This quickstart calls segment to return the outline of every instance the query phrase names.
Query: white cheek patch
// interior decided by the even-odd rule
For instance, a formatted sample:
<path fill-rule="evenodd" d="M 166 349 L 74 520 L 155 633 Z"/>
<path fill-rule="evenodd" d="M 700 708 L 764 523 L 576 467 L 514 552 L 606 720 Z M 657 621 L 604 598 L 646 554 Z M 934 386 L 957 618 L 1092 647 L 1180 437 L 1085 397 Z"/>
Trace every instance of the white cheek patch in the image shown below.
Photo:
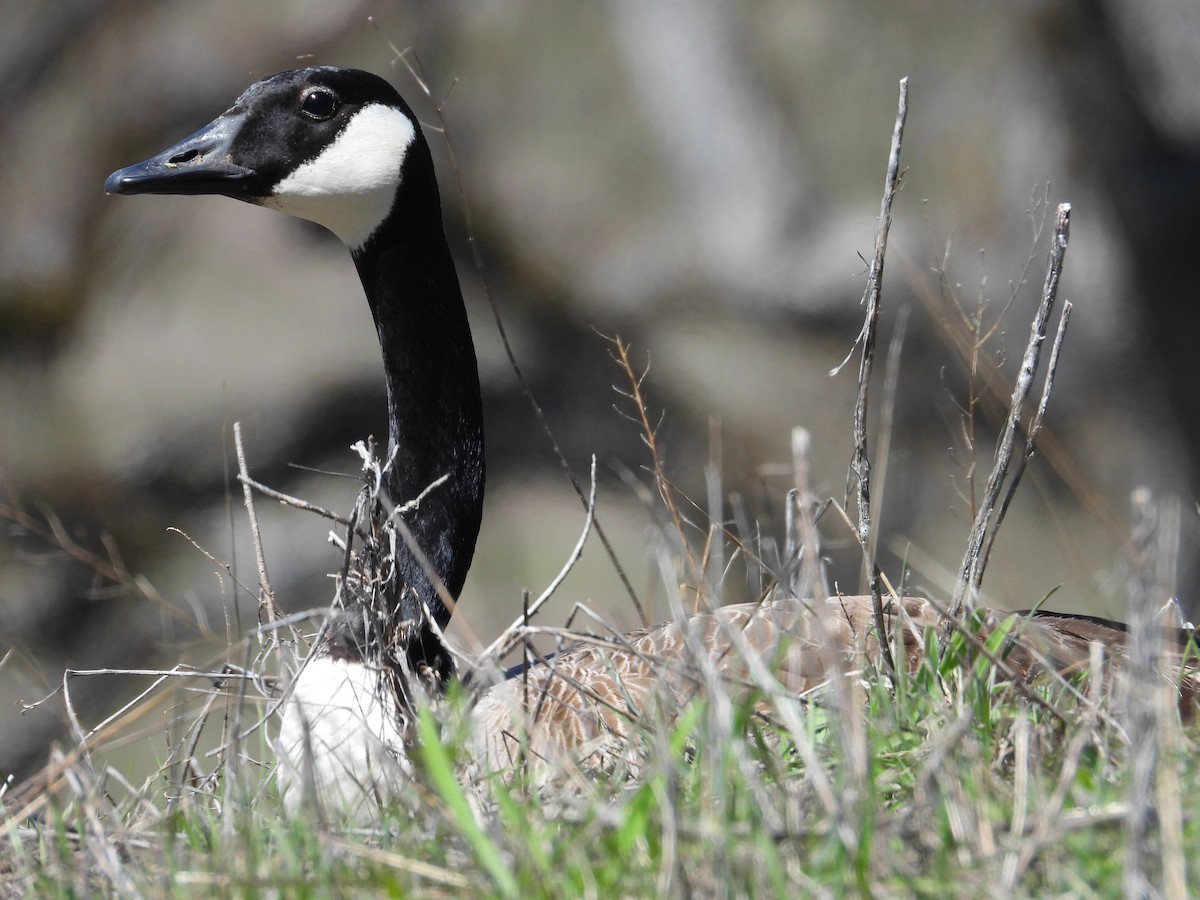
<path fill-rule="evenodd" d="M 323 225 L 340 238 L 352 251 L 361 248 L 390 213 L 401 178 L 401 166 L 416 134 L 414 125 L 400 109 L 379 104 L 363 107 L 349 122 L 333 143 L 315 158 L 303 164 L 279 182 L 261 204 Z"/>

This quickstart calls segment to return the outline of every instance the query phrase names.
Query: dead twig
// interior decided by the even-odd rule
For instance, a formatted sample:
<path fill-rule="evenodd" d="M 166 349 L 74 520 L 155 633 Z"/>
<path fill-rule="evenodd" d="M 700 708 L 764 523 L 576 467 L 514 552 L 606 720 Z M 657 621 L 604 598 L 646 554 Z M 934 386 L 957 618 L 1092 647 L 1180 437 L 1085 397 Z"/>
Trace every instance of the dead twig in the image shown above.
<path fill-rule="evenodd" d="M 665 468 L 663 455 L 657 439 L 658 424 L 651 421 L 647 400 L 642 391 L 642 385 L 649 372 L 649 363 L 639 373 L 635 368 L 630 355 L 630 346 L 618 335 L 605 338 L 615 347 L 612 356 L 627 378 L 629 385 L 628 390 L 614 387 L 616 392 L 630 401 L 633 407 L 632 414 L 616 408 L 617 413 L 632 422 L 640 428 L 642 440 L 651 454 L 652 470 L 659 494 L 669 515 L 687 565 L 688 573 L 702 583 L 704 575 L 702 564 L 696 560 L 691 550 L 684 518 L 676 502 Z"/>
<path fill-rule="evenodd" d="M 239 472 L 238 479 L 242 484 L 265 496 L 278 502 L 304 511 L 311 512 L 335 522 L 345 527 L 351 524 L 350 519 L 346 517 L 302 499 L 280 492 Z M 318 474 L 336 475 L 341 473 L 322 472 Z"/>
<path fill-rule="evenodd" d="M 1065 301 L 1047 366 L 1047 371 L 1038 407 L 1031 420 L 1025 439 L 1024 452 L 1020 455 L 997 512 L 994 526 L 989 530 L 981 551 L 981 570 L 986 567 L 996 535 L 1004 519 L 1029 462 L 1035 452 L 1036 442 L 1042 427 L 1054 381 L 1061 347 L 1065 336 L 1073 306 L 1069 301 Z"/>
<path fill-rule="evenodd" d="M 794 486 L 787 494 L 785 516 L 785 562 L 780 578 L 793 597 L 812 597 L 817 600 L 822 600 L 829 595 L 829 587 L 820 556 L 820 533 L 817 527 L 814 512 L 818 505 L 810 484 L 811 435 L 806 429 L 797 427 L 792 429 L 791 442 Z"/>
<path fill-rule="evenodd" d="M 1049 263 L 1040 303 L 1031 323 L 1029 339 L 1014 386 L 1004 429 L 997 447 L 995 462 L 969 535 L 951 606 L 951 618 L 960 618 L 965 605 L 974 602 L 982 580 L 984 568 L 983 548 L 988 539 L 988 531 L 999 526 L 995 520 L 1000 495 L 1012 461 L 1024 406 L 1040 363 L 1042 348 L 1046 337 L 1048 320 L 1056 298 L 1068 241 L 1071 207 L 1068 202 L 1058 205 L 1052 236 Z"/>
<path fill-rule="evenodd" d="M 240 422 L 234 422 L 234 441 L 240 481 L 243 486 L 243 498 L 249 521 L 259 580 L 259 605 L 258 620 L 261 625 L 264 621 L 264 614 L 268 623 L 274 623 L 278 617 L 278 612 L 267 572 L 261 534 L 253 499 L 253 491 L 246 482 L 249 476 L 242 439 Z M 278 633 L 273 628 L 270 632 L 272 641 L 278 641 Z"/>
<path fill-rule="evenodd" d="M 868 581 L 881 654 L 887 673 L 894 678 L 896 674 L 882 608 L 878 568 L 872 552 L 874 545 L 871 504 L 871 468 L 867 445 L 867 414 L 869 383 L 873 371 L 887 242 L 891 221 L 891 209 L 901 176 L 900 155 L 907 113 L 908 79 L 903 77 L 900 82 L 900 95 L 889 155 L 880 215 L 875 238 L 875 255 L 868 272 L 863 301 L 866 308 L 864 324 L 858 339 L 862 345 L 858 376 L 858 390 L 854 411 L 853 428 L 854 448 L 849 477 L 855 482 L 858 519 L 856 535 L 862 549 L 864 570 Z"/>

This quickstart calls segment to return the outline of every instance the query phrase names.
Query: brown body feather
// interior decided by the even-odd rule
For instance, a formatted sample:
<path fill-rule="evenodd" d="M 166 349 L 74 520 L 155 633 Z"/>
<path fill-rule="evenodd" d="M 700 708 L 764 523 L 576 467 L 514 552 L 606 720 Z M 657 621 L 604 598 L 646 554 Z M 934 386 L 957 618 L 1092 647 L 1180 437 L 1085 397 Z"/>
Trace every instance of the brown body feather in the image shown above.
<path fill-rule="evenodd" d="M 820 601 L 786 599 L 724 607 L 647 630 L 576 646 L 525 672 L 482 691 L 473 712 L 478 762 L 490 771 L 504 770 L 523 758 L 556 765 L 567 763 L 592 768 L 609 766 L 613 756 L 627 753 L 627 740 L 644 713 L 661 703 L 677 710 L 695 695 L 704 693 L 714 677 L 735 690 L 759 684 L 752 670 L 758 662 L 767 666 L 785 692 L 798 696 L 826 684 L 833 672 L 856 671 L 866 662 L 881 663 L 869 596 L 842 596 Z M 1119 622 L 1049 613 L 1019 613 L 996 655 L 1000 677 L 1029 682 L 1054 672 L 1066 677 L 1089 670 L 1092 642 L 1101 643 L 1106 658 L 1118 665 L 1125 654 L 1126 630 Z M 947 620 L 936 605 L 922 598 L 905 598 L 902 606 L 886 602 L 884 612 L 891 647 L 902 648 L 903 665 L 912 674 L 923 661 L 926 628 L 945 629 Z M 1187 632 L 1164 628 L 1170 647 L 1163 674 L 1180 686 L 1181 703 L 1190 708 L 1198 690 L 1194 670 L 1180 677 Z M 982 642 L 1015 614 L 981 610 L 977 638 Z"/>

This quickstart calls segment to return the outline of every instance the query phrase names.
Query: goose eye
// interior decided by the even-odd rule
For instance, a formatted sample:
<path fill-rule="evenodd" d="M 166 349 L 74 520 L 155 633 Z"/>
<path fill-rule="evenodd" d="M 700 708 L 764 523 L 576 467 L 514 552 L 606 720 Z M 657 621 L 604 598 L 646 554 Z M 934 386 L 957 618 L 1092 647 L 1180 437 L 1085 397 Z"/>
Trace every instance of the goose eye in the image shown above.
<path fill-rule="evenodd" d="M 301 111 L 315 120 L 323 120 L 332 117 L 338 108 L 338 101 L 335 95 L 325 90 L 318 89 L 310 92 L 303 97 L 300 106 Z"/>

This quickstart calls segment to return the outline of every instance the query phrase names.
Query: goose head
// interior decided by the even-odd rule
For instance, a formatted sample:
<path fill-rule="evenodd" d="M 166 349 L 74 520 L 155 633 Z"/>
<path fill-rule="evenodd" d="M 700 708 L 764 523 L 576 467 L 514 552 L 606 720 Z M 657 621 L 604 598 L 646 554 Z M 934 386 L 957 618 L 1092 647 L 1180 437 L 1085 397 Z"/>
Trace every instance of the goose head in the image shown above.
<path fill-rule="evenodd" d="M 406 103 L 386 81 L 372 73 L 329 67 L 313 67 L 276 74 L 249 87 L 228 110 L 190 136 L 145 161 L 114 172 L 106 181 L 105 191 L 116 194 L 221 195 L 276 209 L 321 224 L 338 236 L 354 252 L 360 250 L 397 205 L 397 192 L 405 178 L 405 162 L 414 144 L 421 144 L 413 169 L 432 168 L 416 118 Z M 428 176 L 418 170 L 418 180 Z"/>

